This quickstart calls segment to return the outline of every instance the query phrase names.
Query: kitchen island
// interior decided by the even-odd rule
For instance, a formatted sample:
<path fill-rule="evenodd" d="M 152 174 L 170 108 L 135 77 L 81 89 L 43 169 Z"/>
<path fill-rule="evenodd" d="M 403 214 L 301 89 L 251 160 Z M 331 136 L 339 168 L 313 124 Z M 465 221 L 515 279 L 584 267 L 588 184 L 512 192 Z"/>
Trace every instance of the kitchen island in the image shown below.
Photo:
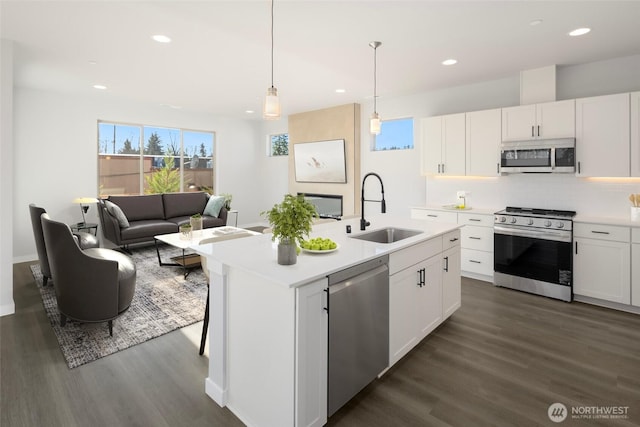
<path fill-rule="evenodd" d="M 310 236 L 330 238 L 338 244 L 338 251 L 324 254 L 301 253 L 295 265 L 281 266 L 276 263 L 277 248 L 269 234 L 192 247 L 206 257 L 211 279 L 210 285 L 209 376 L 205 382 L 206 393 L 221 406 L 226 406 L 246 424 L 253 426 L 305 426 L 326 424 L 327 415 L 327 297 L 328 275 L 385 255 L 389 255 L 390 295 L 390 367 L 460 306 L 460 275 L 459 228 L 458 224 L 436 223 L 387 215 L 368 217 L 372 225 L 364 232 L 359 230 L 359 218 L 316 225 Z M 417 235 L 392 243 L 379 243 L 351 238 L 357 235 L 386 227 L 394 227 L 421 231 Z M 413 308 L 422 299 L 426 306 Z M 352 234 L 345 232 L 347 224 L 351 226 Z M 414 294 L 418 288 L 424 297 Z"/>

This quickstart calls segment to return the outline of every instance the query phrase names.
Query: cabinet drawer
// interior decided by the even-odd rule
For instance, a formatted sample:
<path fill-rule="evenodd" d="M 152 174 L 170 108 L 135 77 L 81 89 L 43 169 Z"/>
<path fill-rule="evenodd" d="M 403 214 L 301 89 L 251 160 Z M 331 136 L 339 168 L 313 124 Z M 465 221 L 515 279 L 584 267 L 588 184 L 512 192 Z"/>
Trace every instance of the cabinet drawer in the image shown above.
<path fill-rule="evenodd" d="M 494 223 L 494 215 L 487 215 L 467 213 L 458 213 L 458 223 L 460 224 L 478 226 L 489 227 L 493 227 Z"/>
<path fill-rule="evenodd" d="M 494 266 L 493 254 L 494 253 L 469 249 L 462 249 L 461 254 L 461 270 L 489 276 L 493 276 Z"/>
<path fill-rule="evenodd" d="M 392 275 L 400 271 L 418 263 L 442 252 L 442 238 L 433 238 L 433 239 L 399 250 L 390 254 L 389 259 L 389 275 Z"/>
<path fill-rule="evenodd" d="M 465 248 L 490 252 L 493 252 L 494 248 L 494 237 L 493 228 L 481 227 L 469 225 L 465 225 L 461 231 L 461 236 L 462 240 L 461 244 L 462 248 Z"/>
<path fill-rule="evenodd" d="M 579 237 L 603 240 L 625 242 L 630 242 L 630 229 L 629 227 L 584 223 L 574 223 L 574 237 Z"/>
<path fill-rule="evenodd" d="M 423 219 L 442 222 L 448 222 L 457 223 L 457 218 L 458 214 L 454 212 L 447 212 L 435 210 L 423 209 L 417 209 L 413 208 L 415 209 L 411 209 L 411 217 L 417 219 Z"/>
<path fill-rule="evenodd" d="M 458 229 L 443 235 L 443 251 L 444 251 L 453 247 L 461 245 L 461 233 L 460 229 Z"/>

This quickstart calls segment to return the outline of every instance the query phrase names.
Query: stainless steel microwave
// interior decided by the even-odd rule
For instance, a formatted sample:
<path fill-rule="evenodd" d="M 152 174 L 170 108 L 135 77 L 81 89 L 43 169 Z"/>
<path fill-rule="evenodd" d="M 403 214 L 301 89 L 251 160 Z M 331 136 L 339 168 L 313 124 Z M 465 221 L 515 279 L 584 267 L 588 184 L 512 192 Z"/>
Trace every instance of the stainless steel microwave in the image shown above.
<path fill-rule="evenodd" d="M 575 173 L 575 166 L 576 162 L 575 155 L 575 138 L 504 142 L 501 144 L 501 158 L 500 162 L 501 168 L 501 173 Z"/>

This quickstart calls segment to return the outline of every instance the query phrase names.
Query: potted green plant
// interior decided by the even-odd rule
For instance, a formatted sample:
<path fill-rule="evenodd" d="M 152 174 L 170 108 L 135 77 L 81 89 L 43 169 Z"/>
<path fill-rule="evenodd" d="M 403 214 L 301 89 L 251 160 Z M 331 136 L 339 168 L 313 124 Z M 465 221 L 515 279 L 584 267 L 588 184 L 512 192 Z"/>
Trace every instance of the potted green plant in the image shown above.
<path fill-rule="evenodd" d="M 274 205 L 272 209 L 262 212 L 261 215 L 265 216 L 272 228 L 272 241 L 278 239 L 278 264 L 285 265 L 291 265 L 297 263 L 297 244 L 305 239 L 310 233 L 313 220 L 318 216 L 315 206 L 307 201 L 303 195 L 294 196 L 287 193 L 281 203 Z"/>
<path fill-rule="evenodd" d="M 197 230 L 202 230 L 203 226 L 203 221 L 202 216 L 200 213 L 196 213 L 190 217 L 190 224 L 192 228 L 192 230 L 196 231 Z"/>
<path fill-rule="evenodd" d="M 190 240 L 192 236 L 192 228 L 191 224 L 187 223 L 186 223 L 179 226 L 180 234 L 181 232 L 180 238 L 186 240 Z"/>
<path fill-rule="evenodd" d="M 232 194 L 226 193 L 222 193 L 221 196 L 224 197 L 224 206 L 227 210 L 231 210 L 231 208 Z"/>

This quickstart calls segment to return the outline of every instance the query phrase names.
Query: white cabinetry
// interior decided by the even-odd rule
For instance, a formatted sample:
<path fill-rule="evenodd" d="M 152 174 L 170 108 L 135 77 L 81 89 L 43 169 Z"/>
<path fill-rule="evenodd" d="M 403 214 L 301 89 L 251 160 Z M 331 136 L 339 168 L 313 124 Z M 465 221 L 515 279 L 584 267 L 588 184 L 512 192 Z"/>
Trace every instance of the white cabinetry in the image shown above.
<path fill-rule="evenodd" d="M 574 223 L 574 277 L 573 290 L 574 294 L 623 304 L 630 304 L 631 259 L 630 240 L 630 231 L 628 227 L 583 223 Z"/>
<path fill-rule="evenodd" d="M 630 175 L 630 164 L 629 160 L 630 152 L 630 93 L 576 99 L 576 147 L 577 175 L 584 177 L 614 177 Z"/>
<path fill-rule="evenodd" d="M 630 106 L 631 126 L 630 124 L 631 138 L 631 176 L 638 177 L 640 176 L 640 92 L 635 92 L 630 94 L 631 105 Z"/>
<path fill-rule="evenodd" d="M 323 279 L 297 289 L 296 296 L 296 372 L 295 393 L 297 403 L 295 413 L 295 425 L 300 427 L 323 426 L 327 421 L 327 377 L 328 355 L 328 315 L 326 310 L 327 304 L 327 280 Z"/>
<path fill-rule="evenodd" d="M 460 230 L 456 230 L 443 236 L 443 252 L 442 257 L 443 261 L 442 294 L 442 319 L 445 320 L 461 306 L 461 291 L 460 268 L 461 264 L 460 251 Z"/>
<path fill-rule="evenodd" d="M 421 120 L 422 134 L 422 173 L 426 175 L 465 175 L 465 113 L 453 114 L 426 118 Z"/>
<path fill-rule="evenodd" d="M 501 109 L 493 109 L 466 113 L 466 175 L 477 176 L 499 176 L 499 165 L 501 134 Z"/>
<path fill-rule="evenodd" d="M 442 238 L 437 238 L 390 254 L 389 262 L 390 284 L 389 296 L 390 300 L 390 337 L 389 351 L 390 366 L 399 360 L 442 321 Z"/>
<path fill-rule="evenodd" d="M 502 109 L 502 141 L 513 141 L 539 139 L 564 138 L 574 137 L 576 132 L 575 125 L 575 104 L 573 100 L 560 101 L 511 107 Z"/>
<path fill-rule="evenodd" d="M 631 304 L 640 308 L 640 228 L 632 228 L 631 267 Z"/>

